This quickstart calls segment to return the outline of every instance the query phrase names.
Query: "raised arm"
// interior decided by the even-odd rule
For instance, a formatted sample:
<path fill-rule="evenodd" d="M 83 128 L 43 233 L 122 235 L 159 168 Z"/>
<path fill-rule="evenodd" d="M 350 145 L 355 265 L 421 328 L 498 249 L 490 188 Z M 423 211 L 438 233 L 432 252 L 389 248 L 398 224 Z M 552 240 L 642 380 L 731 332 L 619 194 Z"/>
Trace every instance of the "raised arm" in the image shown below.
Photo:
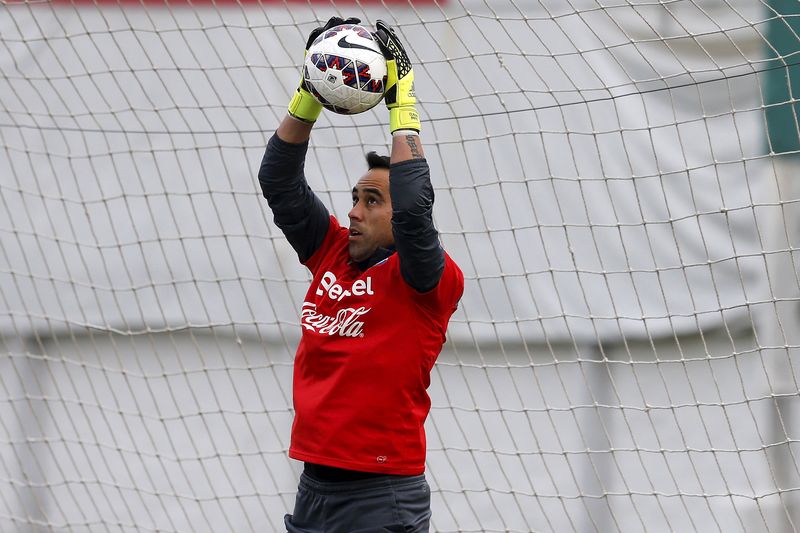
<path fill-rule="evenodd" d="M 304 142 L 296 143 L 287 142 L 281 133 L 285 123 L 297 120 L 290 116 L 285 118 L 275 135 L 270 140 L 261 163 L 258 176 L 263 195 L 272 211 L 275 223 L 282 231 L 298 255 L 299 260 L 303 263 L 310 258 L 323 242 L 330 221 L 328 211 L 308 185 L 304 173 L 304 165 L 308 144 L 308 134 Z M 295 138 L 291 135 L 286 136 L 290 139 Z"/>
<path fill-rule="evenodd" d="M 322 109 L 321 104 L 309 93 L 302 79 L 289 105 L 287 114 L 270 140 L 260 166 L 258 177 L 263 194 L 273 212 L 275 222 L 297 253 L 301 262 L 308 260 L 323 242 L 330 220 L 328 211 L 308 185 L 304 173 L 304 166 L 311 130 Z M 325 26 L 319 27 L 311 32 L 306 43 L 306 51 L 316 37 L 327 29 L 340 24 L 361 22 L 353 18 L 344 20 L 339 17 L 331 17 Z"/>
<path fill-rule="evenodd" d="M 390 114 L 390 128 L 393 138 L 390 159 L 390 192 L 393 210 L 392 223 L 395 245 L 400 261 L 401 272 L 406 282 L 418 292 L 428 292 L 437 286 L 444 270 L 445 257 L 432 216 L 434 193 L 430 178 L 430 171 L 419 136 L 421 126 L 416 107 L 412 65 L 402 44 L 393 30 L 385 22 L 378 20 L 375 35 L 387 60 L 388 74 L 385 101 Z"/>

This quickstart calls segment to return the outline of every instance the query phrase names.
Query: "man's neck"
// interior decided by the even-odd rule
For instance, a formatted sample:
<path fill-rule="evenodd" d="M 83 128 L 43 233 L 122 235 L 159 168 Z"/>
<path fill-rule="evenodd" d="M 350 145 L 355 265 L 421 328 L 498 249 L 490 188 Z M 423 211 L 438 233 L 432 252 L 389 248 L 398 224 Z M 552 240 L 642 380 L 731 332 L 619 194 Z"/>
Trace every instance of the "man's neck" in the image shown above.
<path fill-rule="evenodd" d="M 362 272 L 373 266 L 383 260 L 389 257 L 395 250 L 394 246 L 387 247 L 378 247 L 369 258 L 355 263 Z"/>

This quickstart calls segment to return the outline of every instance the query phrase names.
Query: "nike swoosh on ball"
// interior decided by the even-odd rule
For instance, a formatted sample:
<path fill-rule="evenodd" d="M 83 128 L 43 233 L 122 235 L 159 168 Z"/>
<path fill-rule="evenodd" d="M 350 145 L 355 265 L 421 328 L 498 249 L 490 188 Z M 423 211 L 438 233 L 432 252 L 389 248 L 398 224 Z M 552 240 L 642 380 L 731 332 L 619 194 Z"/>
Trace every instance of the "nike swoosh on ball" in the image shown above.
<path fill-rule="evenodd" d="M 342 36 L 338 42 L 338 46 L 345 48 L 362 49 L 366 50 L 375 51 L 373 49 L 359 44 L 351 43 L 347 41 L 346 36 Z"/>

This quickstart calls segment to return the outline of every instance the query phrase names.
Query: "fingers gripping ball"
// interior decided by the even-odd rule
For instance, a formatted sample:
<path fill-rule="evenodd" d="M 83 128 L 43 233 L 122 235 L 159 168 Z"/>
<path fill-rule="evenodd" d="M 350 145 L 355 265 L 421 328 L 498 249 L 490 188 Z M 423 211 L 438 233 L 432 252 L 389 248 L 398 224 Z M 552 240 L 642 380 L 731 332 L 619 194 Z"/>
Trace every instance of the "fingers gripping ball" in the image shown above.
<path fill-rule="evenodd" d="M 323 107 L 319 102 L 312 94 L 303 77 L 301 77 L 300 83 L 289 105 L 288 111 L 290 115 L 305 122 L 311 123 L 315 122 L 321 112 Z M 319 36 L 331 28 L 345 24 L 348 25 L 355 25 L 360 23 L 360 19 L 353 17 L 346 19 L 336 16 L 329 19 L 325 25 L 316 28 L 310 32 L 305 45 L 304 60 L 308 57 L 308 50 Z"/>
<path fill-rule="evenodd" d="M 402 129 L 420 131 L 421 127 L 418 113 L 415 106 L 416 102 L 414 87 L 414 77 L 412 65 L 403 45 L 392 28 L 387 25 L 383 20 L 377 20 L 375 36 L 387 61 L 387 68 L 388 72 L 386 85 L 385 100 L 390 113 L 390 128 L 392 132 Z"/>
<path fill-rule="evenodd" d="M 346 23 L 328 29 L 320 33 L 310 44 L 303 68 L 303 82 L 307 89 L 325 108 L 340 114 L 354 114 L 363 112 L 373 107 L 383 98 L 387 73 L 387 63 L 381 50 L 373 35 L 363 27 L 357 24 Z"/>

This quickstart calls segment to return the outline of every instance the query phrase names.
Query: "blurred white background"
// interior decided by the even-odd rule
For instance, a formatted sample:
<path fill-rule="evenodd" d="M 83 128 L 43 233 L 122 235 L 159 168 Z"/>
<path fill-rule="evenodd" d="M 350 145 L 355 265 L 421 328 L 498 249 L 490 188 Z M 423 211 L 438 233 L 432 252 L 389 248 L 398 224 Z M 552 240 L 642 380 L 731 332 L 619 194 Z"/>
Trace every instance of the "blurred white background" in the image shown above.
<path fill-rule="evenodd" d="M 444 245 L 466 274 L 466 290 L 431 385 L 428 477 L 433 487 L 435 531 L 796 531 L 800 522 L 796 253 L 798 220 L 795 156 L 770 156 L 764 119 L 765 32 L 775 15 L 759 2 L 707 0 L 656 3 L 467 1 L 414 5 L 284 3 L 160 6 L 28 3 L 0 5 L 0 403 L 0 531 L 279 531 L 292 505 L 300 465 L 286 457 L 291 419 L 291 361 L 299 336 L 298 311 L 310 278 L 272 221 L 255 178 L 263 151 L 297 83 L 305 35 L 333 14 L 388 20 L 398 28 L 414 61 L 423 134 L 436 192 L 435 217 Z M 351 117 L 324 114 L 315 129 L 306 169 L 309 182 L 340 220 L 346 219 L 352 183 L 365 170 L 365 151 L 388 152 L 385 108 Z"/>

